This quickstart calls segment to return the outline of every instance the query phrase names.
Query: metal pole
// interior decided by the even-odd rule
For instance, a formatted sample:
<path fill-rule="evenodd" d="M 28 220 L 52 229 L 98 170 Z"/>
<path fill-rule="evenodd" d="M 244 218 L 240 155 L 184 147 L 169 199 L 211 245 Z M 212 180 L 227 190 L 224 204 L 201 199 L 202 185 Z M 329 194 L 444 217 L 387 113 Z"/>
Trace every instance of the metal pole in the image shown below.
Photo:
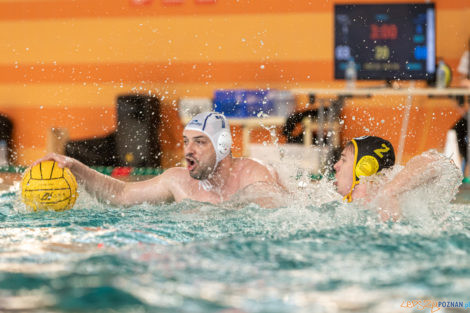
<path fill-rule="evenodd" d="M 322 146 L 324 142 L 323 135 L 324 137 L 324 99 L 319 99 L 318 119 L 318 124 L 317 141 L 319 146 Z"/>
<path fill-rule="evenodd" d="M 404 150 L 407 131 L 409 121 L 409 117 L 412 104 L 413 97 L 411 93 L 407 95 L 407 97 L 402 126 L 401 132 L 399 140 L 398 150 L 397 157 L 397 164 L 401 164 L 402 159 Z M 414 82 L 411 82 L 412 86 L 413 88 L 414 86 Z"/>

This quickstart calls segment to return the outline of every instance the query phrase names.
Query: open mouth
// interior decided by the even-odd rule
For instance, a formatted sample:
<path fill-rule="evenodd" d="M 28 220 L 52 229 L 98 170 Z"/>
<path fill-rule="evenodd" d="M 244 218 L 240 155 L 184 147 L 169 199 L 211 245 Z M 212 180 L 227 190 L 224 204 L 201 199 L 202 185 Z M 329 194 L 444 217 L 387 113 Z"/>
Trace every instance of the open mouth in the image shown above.
<path fill-rule="evenodd" d="M 191 171 L 196 167 L 197 163 L 194 159 L 190 158 L 186 158 L 187 167 L 189 171 Z"/>

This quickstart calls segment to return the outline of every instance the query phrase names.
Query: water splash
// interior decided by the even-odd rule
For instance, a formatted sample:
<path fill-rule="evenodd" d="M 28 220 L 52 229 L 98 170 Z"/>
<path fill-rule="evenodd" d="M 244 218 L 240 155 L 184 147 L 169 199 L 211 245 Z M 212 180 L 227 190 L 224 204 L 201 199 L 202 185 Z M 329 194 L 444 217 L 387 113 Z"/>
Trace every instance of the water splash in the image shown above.
<path fill-rule="evenodd" d="M 127 208 L 112 207 L 97 201 L 81 190 L 76 206 L 67 212 L 27 212 L 22 206 L 17 185 L 0 194 L 0 310 L 38 311 L 169 312 L 223 312 L 227 310 L 246 312 L 349 312 L 353 311 L 401 312 L 400 304 L 407 299 L 465 300 L 470 286 L 470 205 L 443 203 L 448 199 L 457 176 L 442 160 L 435 164 L 443 169 L 440 179 L 405 197 L 404 219 L 397 223 L 381 223 L 373 210 L 359 204 L 344 204 L 327 178 L 312 183 L 306 175 L 292 175 L 292 184 L 296 186 L 285 198 L 287 204 L 275 209 L 265 209 L 253 204 L 230 206 L 189 201 L 160 205 L 140 205 Z"/>

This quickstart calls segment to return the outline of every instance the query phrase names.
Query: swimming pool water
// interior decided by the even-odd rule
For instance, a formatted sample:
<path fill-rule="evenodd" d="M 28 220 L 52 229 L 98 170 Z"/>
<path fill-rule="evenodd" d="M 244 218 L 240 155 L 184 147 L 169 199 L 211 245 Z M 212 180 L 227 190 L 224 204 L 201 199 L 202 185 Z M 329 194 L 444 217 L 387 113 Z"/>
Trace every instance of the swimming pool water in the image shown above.
<path fill-rule="evenodd" d="M 0 311 L 21 312 L 319 312 L 413 312 L 400 306 L 406 300 L 432 299 L 446 301 L 469 301 L 470 279 L 470 206 L 466 204 L 451 204 L 441 207 L 438 215 L 423 211 L 398 223 L 380 223 L 375 213 L 336 201 L 319 204 L 312 201 L 294 201 L 287 207 L 269 210 L 250 205 L 237 209 L 192 202 L 162 205 L 141 205 L 128 208 L 117 208 L 96 201 L 82 191 L 74 209 L 64 212 L 27 212 L 22 208 L 17 187 L 0 194 Z"/>

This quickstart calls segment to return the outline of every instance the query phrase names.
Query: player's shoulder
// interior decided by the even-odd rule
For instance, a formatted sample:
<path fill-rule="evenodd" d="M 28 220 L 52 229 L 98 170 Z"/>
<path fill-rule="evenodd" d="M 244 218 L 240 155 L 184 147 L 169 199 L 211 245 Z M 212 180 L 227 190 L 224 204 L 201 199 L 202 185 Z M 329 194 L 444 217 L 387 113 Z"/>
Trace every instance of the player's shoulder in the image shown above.
<path fill-rule="evenodd" d="M 275 176 L 273 172 L 267 165 L 262 162 L 255 159 L 244 158 L 240 160 L 239 169 L 238 173 L 241 181 L 247 184 L 259 181 L 270 181 L 275 180 Z"/>
<path fill-rule="evenodd" d="M 267 166 L 262 161 L 250 158 L 240 158 L 239 161 L 239 165 L 241 169 L 246 170 L 267 170 Z"/>
<path fill-rule="evenodd" d="M 168 169 L 167 169 L 160 175 L 162 180 L 170 182 L 175 182 L 187 179 L 190 179 L 189 173 L 187 169 L 183 167 L 173 167 Z"/>

